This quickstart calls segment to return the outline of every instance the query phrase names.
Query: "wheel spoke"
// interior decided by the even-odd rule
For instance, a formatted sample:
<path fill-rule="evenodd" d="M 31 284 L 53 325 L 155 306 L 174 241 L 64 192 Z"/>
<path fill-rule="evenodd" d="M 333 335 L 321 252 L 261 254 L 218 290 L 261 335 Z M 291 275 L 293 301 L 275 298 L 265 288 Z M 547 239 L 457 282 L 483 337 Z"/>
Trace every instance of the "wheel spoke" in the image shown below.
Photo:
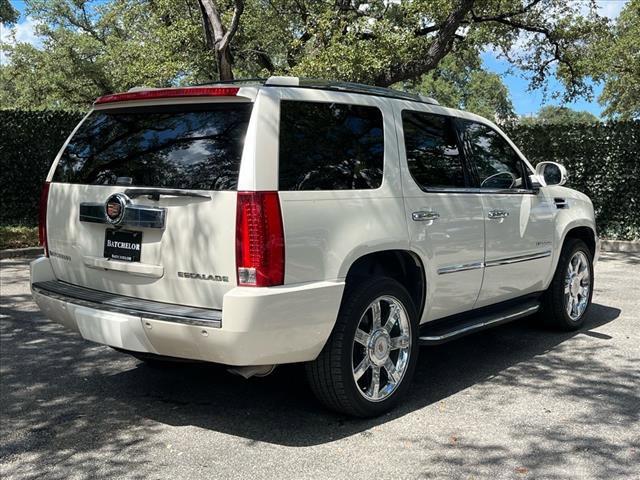
<path fill-rule="evenodd" d="M 405 335 L 400 335 L 402 336 L 391 338 L 390 347 L 391 350 L 403 349 L 408 347 L 409 345 L 409 337 Z"/>
<path fill-rule="evenodd" d="M 567 303 L 567 314 L 570 316 L 572 316 L 574 305 L 574 298 L 571 296 L 570 296 Z"/>
<path fill-rule="evenodd" d="M 570 294 L 570 281 L 568 279 L 565 281 L 565 285 L 564 292 L 566 294 Z"/>
<path fill-rule="evenodd" d="M 371 364 L 370 360 L 368 356 L 365 356 L 358 366 L 354 369 L 353 374 L 356 381 L 358 381 L 371 366 Z"/>
<path fill-rule="evenodd" d="M 385 362 L 384 366 L 389 378 L 394 384 L 398 383 L 401 379 L 401 374 L 397 370 L 393 362 L 389 357 Z"/>
<path fill-rule="evenodd" d="M 369 392 L 372 398 L 376 399 L 379 395 L 380 385 L 380 367 L 376 366 L 372 366 L 372 377 L 369 389 Z"/>
<path fill-rule="evenodd" d="M 397 322 L 398 321 L 399 309 L 395 305 L 391 307 L 391 308 L 389 316 L 384 326 L 384 327 L 389 334 Z"/>
<path fill-rule="evenodd" d="M 362 330 L 362 329 L 358 328 L 356 331 L 355 336 L 355 341 L 360 344 L 366 347 L 368 344 L 370 337 L 370 335 Z"/>
<path fill-rule="evenodd" d="M 371 305 L 372 317 L 372 331 L 381 327 L 381 321 L 382 323 L 381 314 L 381 310 L 380 301 L 376 301 Z"/>

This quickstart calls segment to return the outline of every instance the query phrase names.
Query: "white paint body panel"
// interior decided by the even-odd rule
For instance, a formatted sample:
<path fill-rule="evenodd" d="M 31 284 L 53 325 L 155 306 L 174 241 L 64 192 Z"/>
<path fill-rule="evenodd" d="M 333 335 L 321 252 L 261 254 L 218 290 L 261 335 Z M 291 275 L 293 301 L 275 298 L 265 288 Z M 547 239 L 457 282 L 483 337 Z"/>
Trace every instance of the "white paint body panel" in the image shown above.
<path fill-rule="evenodd" d="M 382 110 L 384 126 L 384 175 L 381 187 L 373 190 L 333 191 L 283 191 L 279 193 L 285 236 L 285 284 L 275 288 L 236 287 L 235 241 L 236 192 L 203 192 L 210 198 L 163 197 L 156 202 L 140 197 L 132 201 L 167 208 L 167 226 L 162 230 L 144 229 L 141 264 L 110 264 L 102 258 L 105 225 L 78 222 L 79 202 L 104 202 L 111 193 L 124 191 L 124 187 L 51 184 L 47 215 L 50 258 L 41 258 L 32 263 L 32 283 L 56 280 L 111 293 L 174 304 L 222 310 L 222 328 L 206 328 L 104 311 L 33 293 L 37 303 L 48 317 L 76 331 L 89 340 L 129 350 L 243 366 L 300 362 L 314 359 L 324 346 L 336 320 L 349 268 L 363 255 L 386 250 L 406 250 L 418 257 L 424 266 L 426 297 L 421 323 L 545 289 L 550 283 L 566 233 L 574 227 L 587 227 L 595 233 L 593 209 L 588 197 L 564 187 L 542 187 L 537 194 L 503 195 L 474 192 L 435 193 L 422 191 L 411 178 L 406 164 L 400 112 L 406 108 L 471 119 L 498 128 L 476 115 L 427 104 L 360 94 L 299 88 L 241 88 L 237 99 L 177 99 L 135 102 L 138 106 L 166 103 L 199 103 L 203 101 L 254 101 L 239 172 L 238 191 L 278 191 L 279 106 L 281 99 L 370 105 Z M 545 251 L 551 251 L 548 257 L 500 266 L 484 267 L 487 262 Z M 229 282 L 204 281 L 177 277 L 179 271 L 227 275 Z M 432 222 L 414 222 L 411 216 L 415 211 L 437 211 L 441 218 Z M 509 217 L 500 223 L 486 219 L 488 211 L 496 208 L 509 210 Z M 438 271 L 463 264 L 480 264 L 478 268 L 446 274 Z M 568 198 L 569 209 L 556 210 L 553 198 Z M 52 178 L 60 153 L 47 178 Z"/>

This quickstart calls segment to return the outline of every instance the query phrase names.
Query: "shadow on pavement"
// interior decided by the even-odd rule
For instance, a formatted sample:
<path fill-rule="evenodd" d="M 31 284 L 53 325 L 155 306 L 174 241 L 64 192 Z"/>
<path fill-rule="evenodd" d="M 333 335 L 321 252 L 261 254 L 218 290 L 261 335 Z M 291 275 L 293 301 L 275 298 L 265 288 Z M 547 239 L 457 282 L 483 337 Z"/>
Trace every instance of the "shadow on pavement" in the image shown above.
<path fill-rule="evenodd" d="M 250 442 L 260 441 L 289 446 L 317 445 L 359 433 L 444 399 L 470 386 L 486 381 L 519 389 L 555 389 L 555 395 L 568 400 L 578 398 L 591 404 L 592 416 L 582 419 L 586 426 L 606 425 L 610 421 L 635 421 L 638 415 L 637 393 L 628 386 L 640 384 L 638 368 L 623 364 L 616 370 L 596 359 L 591 350 L 607 347 L 602 342 L 613 338 L 590 330 L 614 320 L 620 315 L 620 309 L 594 304 L 584 327 L 580 332 L 562 333 L 539 330 L 531 319 L 493 329 L 444 345 L 422 349 L 413 387 L 404 402 L 392 413 L 373 420 L 356 420 L 328 412 L 315 401 L 306 385 L 300 365 L 280 367 L 272 376 L 247 381 L 229 374 L 220 366 L 179 364 L 170 368 L 156 369 L 101 346 L 95 346 L 43 319 L 32 304 L 29 310 L 3 307 L 1 404 L 3 415 L 0 458 L 27 452 L 41 465 L 75 461 L 78 468 L 89 468 L 97 449 L 126 450 L 137 465 L 144 461 L 144 452 L 154 447 L 153 434 L 163 424 L 176 426 L 189 425 L 246 438 Z M 578 334 L 597 338 L 597 345 L 572 347 L 572 355 L 542 355 L 562 347 L 562 343 Z M 131 474 L 131 462 L 110 462 L 107 475 Z M 604 450 L 601 439 L 566 439 Z M 3 297 L 3 304 L 14 306 L 29 295 Z M 557 381 L 567 370 L 571 371 L 571 381 Z M 497 445 L 486 460 L 501 455 Z M 561 433 L 541 432 L 543 438 Z"/>

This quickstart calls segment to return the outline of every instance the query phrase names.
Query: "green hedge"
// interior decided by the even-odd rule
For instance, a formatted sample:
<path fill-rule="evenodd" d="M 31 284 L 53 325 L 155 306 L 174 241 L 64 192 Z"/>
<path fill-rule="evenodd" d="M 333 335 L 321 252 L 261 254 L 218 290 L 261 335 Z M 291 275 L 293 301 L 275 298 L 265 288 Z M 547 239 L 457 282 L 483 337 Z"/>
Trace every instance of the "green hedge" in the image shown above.
<path fill-rule="evenodd" d="M 0 110 L 0 184 L 1 192 L 0 225 L 37 225 L 39 201 L 42 186 L 52 162 L 67 137 L 82 117 L 82 113 L 62 111 L 34 111 Z"/>
<path fill-rule="evenodd" d="M 640 121 L 631 121 L 592 125 L 578 124 L 543 126 L 518 126 L 507 128 L 508 134 L 534 164 L 540 161 L 551 160 L 564 164 L 569 172 L 569 186 L 585 193 L 591 197 L 595 206 L 600 234 L 609 238 L 631 239 L 640 237 Z M 38 202 L 41 187 L 51 163 L 67 136 L 83 115 L 77 112 L 0 110 L 0 155 L 1 169 L 0 180 L 1 194 L 0 225 L 18 224 L 33 225 L 37 223 Z"/>
<path fill-rule="evenodd" d="M 614 239 L 640 239 L 640 121 L 627 121 L 595 124 L 562 124 L 552 125 L 518 126 L 507 129 L 509 135 L 531 162 L 535 164 L 541 161 L 555 161 L 562 164 L 567 168 L 569 175 L 568 186 L 587 194 L 593 201 L 600 236 Z"/>

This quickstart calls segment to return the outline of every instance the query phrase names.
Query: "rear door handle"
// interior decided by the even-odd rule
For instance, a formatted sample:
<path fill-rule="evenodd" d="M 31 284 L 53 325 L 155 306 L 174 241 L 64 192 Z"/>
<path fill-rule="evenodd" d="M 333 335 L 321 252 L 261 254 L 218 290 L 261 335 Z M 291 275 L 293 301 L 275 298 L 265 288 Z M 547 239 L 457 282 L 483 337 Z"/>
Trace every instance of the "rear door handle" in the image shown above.
<path fill-rule="evenodd" d="M 489 211 L 488 216 L 489 219 L 495 220 L 499 219 L 503 219 L 509 216 L 509 212 L 505 210 L 501 210 L 495 209 L 497 210 L 493 210 Z"/>
<path fill-rule="evenodd" d="M 418 211 L 412 213 L 412 217 L 413 221 L 432 221 L 438 219 L 440 216 L 440 214 L 436 212 L 432 211 Z"/>

